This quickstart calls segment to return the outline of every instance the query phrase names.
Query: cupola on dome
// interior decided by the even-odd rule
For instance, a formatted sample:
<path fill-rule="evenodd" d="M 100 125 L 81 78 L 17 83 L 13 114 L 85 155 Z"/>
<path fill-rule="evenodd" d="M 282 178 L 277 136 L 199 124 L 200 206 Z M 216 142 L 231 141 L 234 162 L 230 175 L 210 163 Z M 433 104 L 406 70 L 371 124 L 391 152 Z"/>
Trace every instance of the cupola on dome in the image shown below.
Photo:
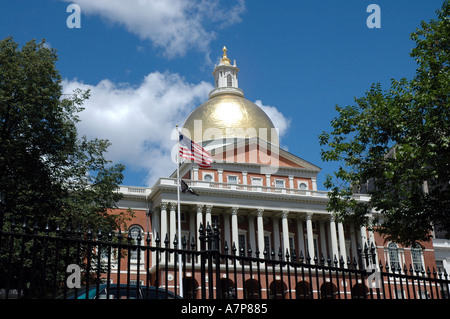
<path fill-rule="evenodd" d="M 265 112 L 258 106 L 254 103 L 244 98 L 244 94 L 242 90 L 238 88 L 238 81 L 237 74 L 239 70 L 234 60 L 233 66 L 227 56 L 227 50 L 224 46 L 222 57 L 219 64 L 215 66 L 213 73 L 215 81 L 215 88 L 210 92 L 208 100 L 196 108 L 188 117 L 183 126 L 183 130 L 188 132 L 195 142 L 199 142 L 222 138 L 252 138 L 256 137 L 275 144 L 274 141 L 278 144 L 278 135 L 272 122 Z"/>

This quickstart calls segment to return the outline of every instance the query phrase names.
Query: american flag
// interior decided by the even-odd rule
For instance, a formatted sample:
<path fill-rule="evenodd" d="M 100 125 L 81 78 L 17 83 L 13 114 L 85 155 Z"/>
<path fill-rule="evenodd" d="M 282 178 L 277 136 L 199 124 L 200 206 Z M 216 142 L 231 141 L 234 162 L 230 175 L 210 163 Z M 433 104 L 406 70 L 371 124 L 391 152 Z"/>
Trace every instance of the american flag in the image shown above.
<path fill-rule="evenodd" d="M 211 167 L 212 158 L 211 154 L 199 145 L 194 142 L 182 134 L 180 132 L 179 137 L 179 154 L 182 158 L 191 159 L 201 167 L 205 168 L 207 167 Z"/>

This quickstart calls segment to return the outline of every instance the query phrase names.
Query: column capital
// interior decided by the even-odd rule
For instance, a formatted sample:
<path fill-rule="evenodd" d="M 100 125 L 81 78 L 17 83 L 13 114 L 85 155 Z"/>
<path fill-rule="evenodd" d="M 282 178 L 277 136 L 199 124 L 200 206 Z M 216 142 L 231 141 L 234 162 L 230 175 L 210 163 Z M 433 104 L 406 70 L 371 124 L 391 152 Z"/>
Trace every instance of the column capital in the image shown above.
<path fill-rule="evenodd" d="M 196 205 L 197 211 L 197 213 L 202 213 L 203 209 L 203 207 L 206 205 L 202 204 L 198 204 Z"/>
<path fill-rule="evenodd" d="M 205 205 L 206 211 L 207 213 L 211 213 L 211 211 L 213 207 L 214 206 L 210 204 L 206 204 L 208 205 Z"/>
<path fill-rule="evenodd" d="M 231 211 L 232 215 L 236 215 L 239 209 L 239 207 L 237 206 L 233 206 L 232 208 L 231 206 Z"/>
<path fill-rule="evenodd" d="M 176 210 L 177 206 L 177 202 L 171 202 L 169 203 L 170 205 L 170 209 L 171 211 Z"/>
<path fill-rule="evenodd" d="M 307 212 L 306 215 L 306 220 L 312 220 L 313 213 L 311 212 Z"/>
<path fill-rule="evenodd" d="M 161 202 L 160 205 L 160 209 L 162 210 L 166 210 L 167 208 L 168 203 L 166 202 Z"/>
<path fill-rule="evenodd" d="M 259 208 L 255 211 L 257 211 L 257 217 L 263 217 L 264 208 L 263 210 L 263 208 Z"/>
<path fill-rule="evenodd" d="M 336 216 L 333 214 L 331 214 L 330 217 L 330 222 L 335 222 L 336 220 Z"/>
<path fill-rule="evenodd" d="M 282 210 L 282 214 L 281 215 L 283 219 L 286 219 L 288 217 L 289 213 L 289 211 L 287 210 Z"/>

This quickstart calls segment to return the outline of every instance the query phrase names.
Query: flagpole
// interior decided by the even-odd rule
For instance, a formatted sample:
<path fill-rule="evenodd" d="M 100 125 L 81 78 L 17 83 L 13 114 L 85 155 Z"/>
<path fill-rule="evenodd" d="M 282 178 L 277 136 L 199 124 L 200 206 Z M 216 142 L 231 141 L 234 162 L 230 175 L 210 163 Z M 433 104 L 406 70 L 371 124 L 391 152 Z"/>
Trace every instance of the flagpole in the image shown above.
<path fill-rule="evenodd" d="M 180 133 L 178 129 L 178 125 L 176 125 L 178 146 L 177 148 L 177 152 L 176 156 L 177 160 L 177 202 L 178 208 L 177 206 L 178 214 L 177 218 L 178 220 L 178 250 L 181 250 L 181 219 L 180 198 L 180 188 L 181 186 L 179 172 L 179 165 L 180 137 Z M 181 253 L 178 254 L 179 274 L 179 294 L 182 298 L 183 296 L 183 292 L 182 271 L 182 262 Z"/>

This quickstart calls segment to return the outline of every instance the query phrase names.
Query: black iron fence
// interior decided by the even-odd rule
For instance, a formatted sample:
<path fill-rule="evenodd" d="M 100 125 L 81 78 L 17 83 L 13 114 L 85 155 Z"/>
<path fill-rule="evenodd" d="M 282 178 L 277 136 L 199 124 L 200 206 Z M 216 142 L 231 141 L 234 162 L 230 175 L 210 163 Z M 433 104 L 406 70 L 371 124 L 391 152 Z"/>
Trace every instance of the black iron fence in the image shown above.
<path fill-rule="evenodd" d="M 367 245 L 360 249 L 357 258 L 342 260 L 320 257 L 311 258 L 295 251 L 252 251 L 250 247 L 228 246 L 226 242 L 221 242 L 218 227 L 200 227 L 200 248 L 193 237 L 190 241 L 183 238 L 178 249 L 178 238 L 171 246 L 167 238 L 162 242 L 157 234 L 153 239 L 150 233 L 133 235 L 129 233 L 93 231 L 88 229 L 64 229 L 18 223 L 13 220 L 0 227 L 0 298 L 149 298 L 230 299 L 426 299 L 449 299 L 449 280 L 446 272 L 439 269 L 421 269 L 392 267 L 376 263 L 374 246 Z"/>

